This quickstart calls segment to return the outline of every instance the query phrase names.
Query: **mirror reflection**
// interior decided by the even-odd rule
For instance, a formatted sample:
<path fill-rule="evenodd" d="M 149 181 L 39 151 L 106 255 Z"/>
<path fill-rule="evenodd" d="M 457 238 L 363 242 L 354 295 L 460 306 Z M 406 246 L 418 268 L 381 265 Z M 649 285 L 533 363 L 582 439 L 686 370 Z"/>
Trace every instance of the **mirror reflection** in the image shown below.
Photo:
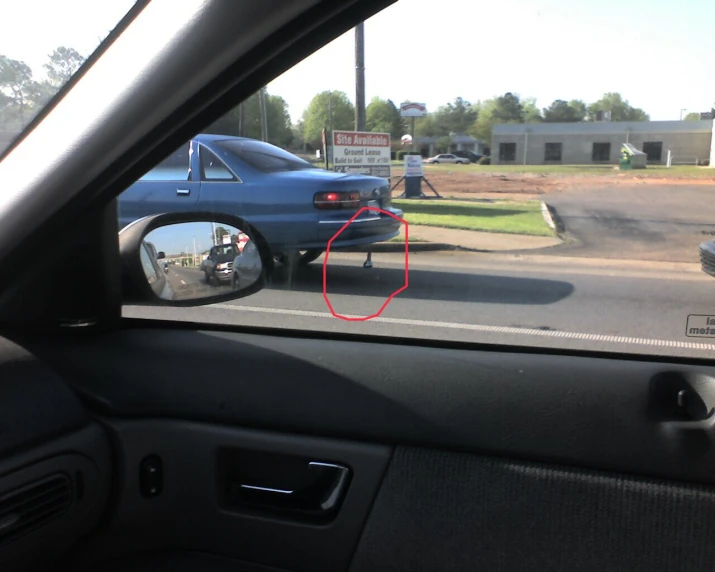
<path fill-rule="evenodd" d="M 209 297 L 245 289 L 255 283 L 261 277 L 262 265 L 258 250 L 249 236 L 238 228 L 209 221 L 174 224 L 161 227 L 150 232 L 144 239 L 140 253 L 141 262 L 147 279 L 156 295 L 165 300 L 184 300 Z"/>

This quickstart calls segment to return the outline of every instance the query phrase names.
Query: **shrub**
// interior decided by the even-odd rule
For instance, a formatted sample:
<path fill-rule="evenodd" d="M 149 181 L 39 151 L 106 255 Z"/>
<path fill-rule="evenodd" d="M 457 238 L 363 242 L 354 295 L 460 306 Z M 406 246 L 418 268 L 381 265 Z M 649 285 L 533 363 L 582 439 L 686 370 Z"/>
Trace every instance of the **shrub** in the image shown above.
<path fill-rule="evenodd" d="M 491 157 L 489 156 L 484 156 L 480 158 L 478 162 L 479 165 L 491 165 Z"/>

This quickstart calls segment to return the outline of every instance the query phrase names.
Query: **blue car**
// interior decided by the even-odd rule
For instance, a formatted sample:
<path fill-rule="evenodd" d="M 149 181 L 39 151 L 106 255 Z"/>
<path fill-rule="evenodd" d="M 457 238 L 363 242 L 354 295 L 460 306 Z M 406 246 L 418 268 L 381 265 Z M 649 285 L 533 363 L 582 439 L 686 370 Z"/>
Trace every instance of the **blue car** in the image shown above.
<path fill-rule="evenodd" d="M 285 261 L 289 257 L 301 263 L 308 263 L 316 259 L 325 251 L 329 240 L 363 207 L 376 207 L 401 218 L 402 211 L 391 207 L 389 180 L 383 178 L 326 171 L 276 146 L 252 139 L 217 135 L 201 134 L 192 139 L 121 194 L 118 199 L 120 229 L 143 216 L 159 213 L 189 211 L 209 211 L 241 216 L 262 233 L 277 259 Z M 330 244 L 336 249 L 384 241 L 399 235 L 400 222 L 388 214 L 367 209 Z"/>

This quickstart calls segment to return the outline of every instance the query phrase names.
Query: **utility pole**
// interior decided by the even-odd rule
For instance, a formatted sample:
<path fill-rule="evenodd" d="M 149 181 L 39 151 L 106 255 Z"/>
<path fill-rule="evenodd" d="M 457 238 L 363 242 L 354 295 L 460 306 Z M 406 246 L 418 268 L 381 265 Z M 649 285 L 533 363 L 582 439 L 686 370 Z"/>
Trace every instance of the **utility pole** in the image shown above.
<path fill-rule="evenodd" d="M 356 80 L 355 131 L 366 131 L 365 85 L 364 41 L 364 22 L 361 22 L 355 29 L 355 58 Z"/>
<path fill-rule="evenodd" d="M 332 92 L 330 89 L 328 92 L 328 126 L 327 131 L 328 129 L 328 135 L 330 135 L 332 131 Z"/>
<path fill-rule="evenodd" d="M 261 121 L 261 137 L 264 142 L 267 141 L 268 137 L 266 99 L 266 90 L 265 86 L 259 92 L 260 117 Z"/>

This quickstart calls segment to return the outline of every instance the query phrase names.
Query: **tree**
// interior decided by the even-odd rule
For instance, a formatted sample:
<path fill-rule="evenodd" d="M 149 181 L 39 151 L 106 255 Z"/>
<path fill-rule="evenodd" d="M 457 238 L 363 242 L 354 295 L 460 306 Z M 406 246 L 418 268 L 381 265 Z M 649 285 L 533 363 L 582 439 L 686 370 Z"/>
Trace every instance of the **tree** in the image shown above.
<path fill-rule="evenodd" d="M 44 65 L 48 80 L 51 85 L 58 89 L 66 83 L 70 78 L 79 68 L 85 60 L 84 56 L 72 48 L 61 46 L 53 51 L 49 56 L 49 62 Z"/>
<path fill-rule="evenodd" d="M 548 107 L 543 110 L 543 118 L 545 122 L 576 122 L 583 121 L 586 116 L 586 107 L 584 103 L 573 99 L 570 103 L 563 100 L 556 100 Z"/>
<path fill-rule="evenodd" d="M 515 123 L 523 123 L 526 118 L 523 106 L 518 95 L 508 92 L 501 96 L 493 99 L 487 100 L 481 104 L 479 114 L 477 120 L 470 131 L 471 134 L 478 139 L 490 143 L 492 135 L 492 126 L 496 124 Z"/>
<path fill-rule="evenodd" d="M 6 111 L 9 119 L 15 119 L 20 123 L 20 127 L 24 127 L 27 119 L 29 119 L 29 109 L 32 104 L 32 95 L 36 90 L 36 83 L 32 78 L 32 72 L 30 68 L 26 63 L 0 55 L 0 91 L 6 98 L 10 98 L 11 102 L 7 105 L 10 109 Z"/>
<path fill-rule="evenodd" d="M 439 135 L 447 135 L 451 133 L 466 133 L 470 127 L 476 121 L 478 114 L 478 106 L 474 106 L 468 101 L 458 96 L 454 101 L 438 108 L 434 114 L 434 119 L 435 127 Z"/>
<path fill-rule="evenodd" d="M 568 105 L 576 111 L 576 116 L 578 116 L 580 121 L 586 120 L 588 112 L 587 105 L 581 100 L 570 100 Z"/>
<path fill-rule="evenodd" d="M 237 136 L 241 135 L 250 138 L 261 139 L 260 93 L 255 93 L 241 104 L 235 107 L 207 128 L 208 133 Z M 287 104 L 282 97 L 275 95 L 266 95 L 266 109 L 268 132 L 268 142 L 283 147 L 290 145 L 293 139 L 293 133 Z M 241 113 L 243 113 L 244 129 L 240 129 L 241 121 Z"/>
<path fill-rule="evenodd" d="M 624 100 L 620 93 L 614 92 L 605 93 L 602 98 L 588 107 L 588 119 L 594 122 L 597 118 L 597 113 L 606 111 L 611 113 L 611 121 L 649 121 L 649 116 L 642 109 L 632 107 L 627 100 Z"/>
<path fill-rule="evenodd" d="M 538 123 L 543 121 L 540 109 L 537 107 L 535 98 L 525 98 L 522 102 L 524 122 L 529 123 Z"/>
<path fill-rule="evenodd" d="M 322 129 L 335 130 L 352 130 L 354 126 L 354 107 L 346 93 L 339 91 L 325 91 L 314 96 L 302 116 L 306 144 L 314 148 L 320 148 Z"/>
<path fill-rule="evenodd" d="M 219 244 L 223 244 L 223 236 L 231 234 L 228 230 L 221 226 L 219 226 L 215 228 L 215 243 L 221 245 Z"/>
<path fill-rule="evenodd" d="M 684 118 L 685 121 L 699 121 L 701 117 L 701 114 L 697 112 L 692 112 L 687 114 Z"/>
<path fill-rule="evenodd" d="M 416 118 L 415 123 L 415 137 L 436 137 L 444 134 L 439 127 L 436 121 L 434 113 L 428 113 L 428 115 L 424 117 Z"/>
<path fill-rule="evenodd" d="M 366 126 L 368 131 L 386 133 L 390 133 L 393 141 L 399 141 L 404 132 L 404 125 L 399 110 L 391 100 L 385 100 L 378 97 L 374 97 L 366 108 Z"/>

